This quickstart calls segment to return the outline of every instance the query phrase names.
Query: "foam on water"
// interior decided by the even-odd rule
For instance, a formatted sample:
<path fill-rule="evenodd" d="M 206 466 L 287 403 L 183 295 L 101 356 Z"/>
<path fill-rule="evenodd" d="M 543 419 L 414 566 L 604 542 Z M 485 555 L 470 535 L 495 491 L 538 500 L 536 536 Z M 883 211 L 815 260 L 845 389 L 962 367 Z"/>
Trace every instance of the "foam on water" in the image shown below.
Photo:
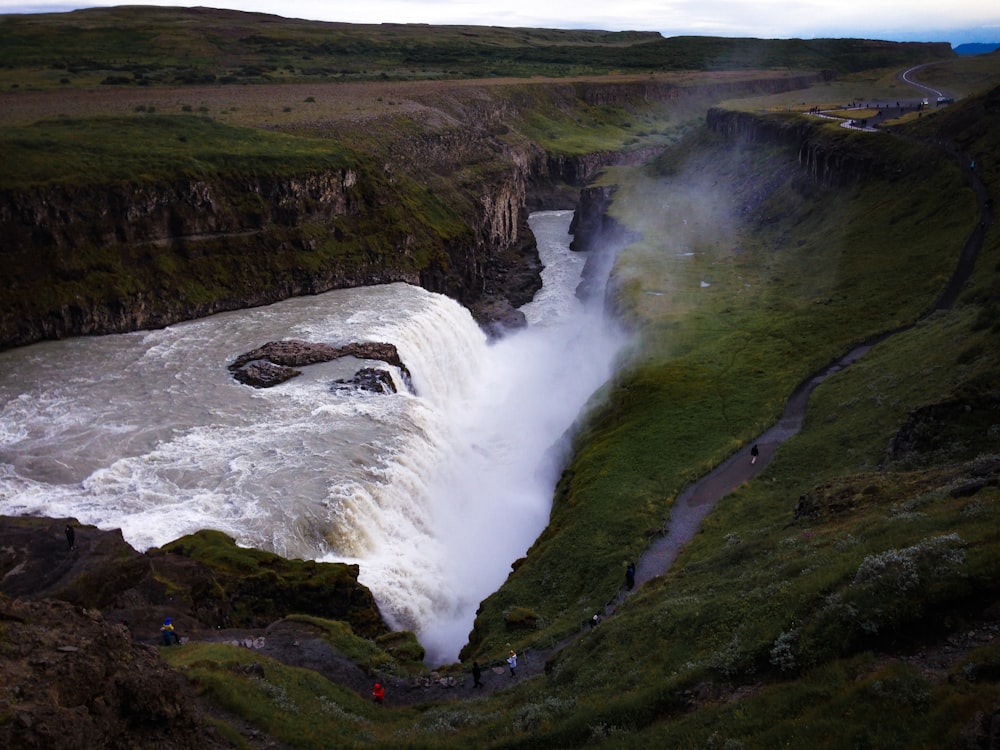
<path fill-rule="evenodd" d="M 293 557 L 356 562 L 390 624 L 416 631 L 433 662 L 453 660 L 466 640 L 480 601 L 502 583 L 513 560 L 522 556 L 546 524 L 559 465 L 557 446 L 591 394 L 609 376 L 621 338 L 573 297 L 584 258 L 568 251 L 568 211 L 531 217 L 545 269 L 543 290 L 524 311 L 532 326 L 491 346 L 466 309 L 449 299 L 403 283 L 339 291 L 216 316 L 155 331 L 45 343 L 0 354 L 0 514 L 67 516 L 104 528 L 121 528 L 126 540 L 141 550 L 204 528 L 221 529 L 242 543 Z M 392 395 L 334 391 L 330 381 L 351 375 L 363 364 L 352 358 L 307 367 L 301 376 L 272 389 L 256 390 L 236 383 L 225 368 L 235 357 L 266 342 L 289 338 L 340 344 L 355 341 L 393 342 L 411 373 L 415 394 L 405 390 L 401 373 L 390 367 L 400 392 Z"/>

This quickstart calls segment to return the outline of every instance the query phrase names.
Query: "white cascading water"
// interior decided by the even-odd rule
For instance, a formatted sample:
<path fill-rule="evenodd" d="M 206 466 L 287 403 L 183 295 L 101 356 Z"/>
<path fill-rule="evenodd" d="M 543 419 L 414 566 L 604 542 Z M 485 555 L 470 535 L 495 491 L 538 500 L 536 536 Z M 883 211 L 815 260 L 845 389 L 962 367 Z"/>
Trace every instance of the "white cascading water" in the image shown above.
<path fill-rule="evenodd" d="M 583 309 L 573 294 L 585 258 L 567 251 L 569 212 L 544 212 L 531 218 L 544 265 L 544 288 L 524 310 L 530 326 L 491 345 L 463 307 L 445 297 L 402 284 L 337 291 L 175 325 L 162 330 L 44 343 L 0 354 L 0 514 L 69 517 L 103 528 L 121 528 L 127 541 L 138 549 L 157 546 L 202 528 L 222 529 L 243 545 L 264 548 L 289 557 L 356 562 L 391 626 L 415 630 L 434 664 L 453 660 L 466 640 L 479 602 L 503 583 L 512 561 L 522 556 L 546 524 L 560 464 L 554 450 L 593 392 L 610 376 L 622 337 L 595 311 Z M 393 342 L 411 373 L 416 394 L 407 393 L 397 370 L 392 373 L 400 392 L 394 395 L 331 390 L 331 380 L 352 376 L 362 363 L 351 358 L 305 367 L 303 375 L 272 389 L 258 390 L 237 384 L 225 368 L 235 357 L 266 342 L 291 338 L 342 345 L 352 340 Z"/>

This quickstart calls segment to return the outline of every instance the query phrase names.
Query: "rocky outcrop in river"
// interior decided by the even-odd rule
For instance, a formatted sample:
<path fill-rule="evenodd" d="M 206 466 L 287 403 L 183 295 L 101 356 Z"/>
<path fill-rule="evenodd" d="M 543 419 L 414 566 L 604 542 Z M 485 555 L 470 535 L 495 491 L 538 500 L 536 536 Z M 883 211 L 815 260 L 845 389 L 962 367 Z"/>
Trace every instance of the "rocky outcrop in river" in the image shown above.
<path fill-rule="evenodd" d="M 371 342 L 354 342 L 338 347 L 326 344 L 292 340 L 284 340 L 268 343 L 252 351 L 241 355 L 229 365 L 229 370 L 239 382 L 261 388 L 273 386 L 299 375 L 301 371 L 296 368 L 349 356 L 367 360 L 379 360 L 400 369 L 405 380 L 409 381 L 409 370 L 402 361 L 394 344 Z M 366 376 L 360 379 L 366 381 L 371 378 Z"/>

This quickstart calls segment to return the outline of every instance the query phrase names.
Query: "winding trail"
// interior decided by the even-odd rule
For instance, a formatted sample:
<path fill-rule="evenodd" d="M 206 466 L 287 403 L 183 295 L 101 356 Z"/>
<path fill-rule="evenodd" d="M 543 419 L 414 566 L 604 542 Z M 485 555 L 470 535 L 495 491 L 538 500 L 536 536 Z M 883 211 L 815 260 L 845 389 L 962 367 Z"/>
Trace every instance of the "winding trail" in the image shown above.
<path fill-rule="evenodd" d="M 935 97 L 945 96 L 945 92 L 933 88 L 917 81 L 911 77 L 913 73 L 929 66 L 938 64 L 936 61 L 915 66 L 901 72 L 898 76 L 899 80 L 912 87 L 917 89 L 923 93 L 929 94 Z"/>
<path fill-rule="evenodd" d="M 934 305 L 912 323 L 878 335 L 860 344 L 803 382 L 793 391 L 779 420 L 753 442 L 728 458 L 705 476 L 691 484 L 678 495 L 671 509 L 665 534 L 653 540 L 639 558 L 636 569 L 636 586 L 665 574 L 683 547 L 696 533 L 703 519 L 716 503 L 743 483 L 759 475 L 771 462 L 779 445 L 799 432 L 803 424 L 809 398 L 813 390 L 826 379 L 850 366 L 877 344 L 896 334 L 910 329 L 935 312 L 952 308 L 972 273 L 986 233 L 993 221 L 993 203 L 988 190 L 974 169 L 971 155 L 957 151 L 951 144 L 938 144 L 958 162 L 975 194 L 979 209 L 979 221 L 966 240 L 954 272 Z M 609 615 L 624 598 L 626 592 L 622 591 L 605 609 Z M 759 449 L 759 458 L 751 464 L 750 446 L 755 442 Z M 905 71 L 904 76 L 913 72 L 915 68 Z M 908 83 L 925 88 L 907 79 Z"/>

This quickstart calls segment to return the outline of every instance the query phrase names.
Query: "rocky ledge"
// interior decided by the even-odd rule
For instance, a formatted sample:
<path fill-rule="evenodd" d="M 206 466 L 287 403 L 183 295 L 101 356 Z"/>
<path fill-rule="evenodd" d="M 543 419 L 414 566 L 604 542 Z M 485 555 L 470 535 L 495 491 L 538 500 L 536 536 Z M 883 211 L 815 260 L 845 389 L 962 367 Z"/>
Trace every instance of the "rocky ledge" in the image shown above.
<path fill-rule="evenodd" d="M 0 705 L 0 748 L 126 749 L 207 750 L 232 746 L 218 735 L 198 708 L 198 700 L 188 683 L 158 656 L 159 625 L 170 616 L 183 640 L 224 640 L 236 629 L 262 629 L 294 613 L 345 622 L 361 638 L 404 640 L 410 634 L 390 633 L 369 590 L 357 582 L 358 566 L 285 559 L 263 551 L 238 548 L 232 539 L 219 532 L 203 531 L 141 554 L 125 542 L 119 530 L 103 531 L 69 519 L 0 517 Z"/>

